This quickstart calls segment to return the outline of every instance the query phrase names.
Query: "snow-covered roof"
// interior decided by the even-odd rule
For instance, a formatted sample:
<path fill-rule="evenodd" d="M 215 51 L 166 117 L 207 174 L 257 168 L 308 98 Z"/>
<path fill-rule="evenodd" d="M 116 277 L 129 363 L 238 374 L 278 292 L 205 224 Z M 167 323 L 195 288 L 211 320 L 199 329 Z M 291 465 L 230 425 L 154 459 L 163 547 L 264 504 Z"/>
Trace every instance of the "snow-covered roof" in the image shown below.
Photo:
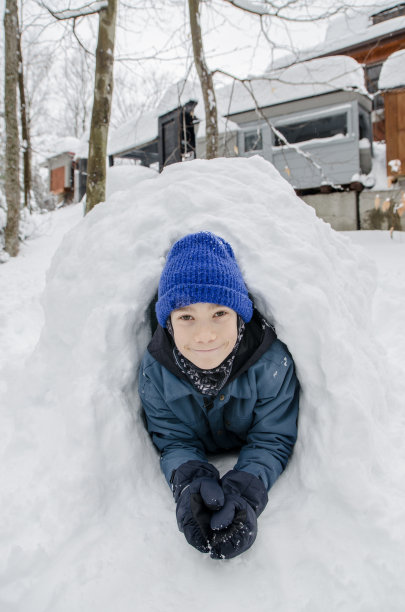
<path fill-rule="evenodd" d="M 108 145 L 108 154 L 112 155 L 124 152 L 135 147 L 140 147 L 154 141 L 158 136 L 158 117 L 192 100 L 198 100 L 201 95 L 199 88 L 194 84 L 182 80 L 169 87 L 164 94 L 159 104 L 155 110 L 146 112 L 135 118 L 128 121 L 124 124 L 111 132 Z"/>
<path fill-rule="evenodd" d="M 69 153 L 76 154 L 80 144 L 80 139 L 73 137 L 65 137 L 57 140 L 52 147 L 49 154 L 49 157 L 55 157 L 58 155 L 65 153 Z"/>
<path fill-rule="evenodd" d="M 392 54 L 387 58 L 382 67 L 379 79 L 378 87 L 382 90 L 387 90 L 401 87 L 405 87 L 405 71 L 404 67 L 405 63 L 405 48 Z"/>
<path fill-rule="evenodd" d="M 82 137 L 79 144 L 78 149 L 77 147 L 75 158 L 77 159 L 86 158 L 88 157 L 89 141 L 90 133 L 88 130 L 88 133 Z"/>
<path fill-rule="evenodd" d="M 233 96 L 229 108 L 229 115 L 255 108 L 257 102 L 259 107 L 266 107 L 341 90 L 355 90 L 366 94 L 363 68 L 356 60 L 347 56 L 332 56 L 324 58 L 319 58 L 297 64 L 266 74 L 266 78 L 258 78 L 248 83 L 251 93 L 240 83 L 236 83 Z"/>
<path fill-rule="evenodd" d="M 311 97 L 339 90 L 355 90 L 366 94 L 363 69 L 357 61 L 347 56 L 334 56 L 305 62 L 266 74 L 266 78 L 258 77 L 248 85 L 261 108 L 299 99 Z M 205 134 L 205 114 L 200 86 L 195 83 L 181 81 L 168 88 L 156 110 L 144 114 L 137 118 L 126 123 L 111 133 L 108 148 L 108 154 L 112 155 L 144 145 L 158 137 L 158 117 L 193 100 L 197 102 L 194 113 L 199 122 L 196 128 L 198 136 Z M 239 129 L 235 123 L 226 118 L 229 115 L 249 110 L 256 106 L 252 96 L 240 82 L 236 82 L 232 85 L 217 88 L 216 93 L 218 116 L 218 128 L 220 134 Z"/>
<path fill-rule="evenodd" d="M 156 139 L 158 134 L 158 116 L 156 111 L 150 111 L 128 121 L 115 130 L 111 131 L 108 144 L 108 154 L 112 155 L 124 152 L 136 146 L 144 145 Z"/>
<path fill-rule="evenodd" d="M 197 102 L 194 113 L 199 122 L 196 126 L 196 132 L 200 135 L 205 133 L 205 114 L 200 87 L 195 83 L 181 80 L 168 88 L 156 109 L 127 122 L 112 132 L 109 139 L 108 150 L 109 155 L 117 154 L 135 147 L 140 147 L 158 138 L 158 117 L 186 104 L 192 100 Z M 220 134 L 238 128 L 233 122 L 226 120 L 225 115 L 228 109 L 229 99 L 228 88 L 219 88 L 217 92 L 218 126 Z M 222 97 L 223 91 L 227 94 Z"/>
<path fill-rule="evenodd" d="M 191 100 L 197 101 L 202 100 L 202 95 L 200 86 L 196 82 L 182 79 L 169 87 L 165 92 L 157 108 L 157 115 L 160 116 L 180 106 L 184 105 Z"/>
<path fill-rule="evenodd" d="M 330 54 L 387 36 L 398 32 L 405 31 L 405 16 L 388 19 L 379 23 L 373 24 L 372 16 L 380 12 L 399 5 L 391 0 L 368 6 L 353 7 L 331 20 L 322 42 L 313 47 L 284 56 L 272 63 L 269 69 L 284 67 L 296 62 Z"/>
<path fill-rule="evenodd" d="M 196 132 L 199 137 L 205 135 L 205 111 L 203 101 L 203 97 L 200 85 L 195 82 L 188 82 L 180 81 L 169 88 L 163 97 L 158 109 L 160 115 L 169 111 L 192 100 L 197 102 L 194 113 L 199 122 L 196 126 Z M 219 87 L 215 90 L 218 116 L 218 130 L 219 134 L 239 129 L 235 123 L 225 119 L 229 109 L 230 87 Z"/>

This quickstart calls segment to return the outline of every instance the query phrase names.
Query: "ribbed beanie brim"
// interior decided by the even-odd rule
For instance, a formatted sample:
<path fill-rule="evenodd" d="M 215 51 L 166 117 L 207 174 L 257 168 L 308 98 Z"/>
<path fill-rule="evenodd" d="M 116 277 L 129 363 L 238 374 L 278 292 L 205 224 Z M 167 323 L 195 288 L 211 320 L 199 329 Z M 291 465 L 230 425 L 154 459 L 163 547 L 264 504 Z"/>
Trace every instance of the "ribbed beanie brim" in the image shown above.
<path fill-rule="evenodd" d="M 213 303 L 229 307 L 236 311 L 242 318 L 246 322 L 250 321 L 253 311 L 253 306 L 231 247 L 224 239 L 209 232 L 204 231 L 185 236 L 174 244 L 169 253 L 160 279 L 156 312 L 159 324 L 164 328 L 170 314 L 174 309 L 201 302 Z"/>

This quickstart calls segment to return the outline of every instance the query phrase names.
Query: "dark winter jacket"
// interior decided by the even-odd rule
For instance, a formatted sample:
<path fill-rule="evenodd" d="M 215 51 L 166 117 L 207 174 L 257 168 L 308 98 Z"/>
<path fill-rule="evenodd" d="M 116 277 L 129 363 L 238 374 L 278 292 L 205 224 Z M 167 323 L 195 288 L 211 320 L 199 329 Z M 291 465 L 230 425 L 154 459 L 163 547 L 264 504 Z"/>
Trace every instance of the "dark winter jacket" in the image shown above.
<path fill-rule="evenodd" d="M 272 486 L 285 467 L 296 440 L 299 388 L 293 361 L 286 346 L 276 338 L 272 328 L 262 324 L 262 317 L 256 310 L 252 321 L 248 324 L 227 383 L 215 398 L 204 396 L 194 388 L 187 378 L 178 368 L 172 354 L 172 342 L 167 332 L 159 326 L 145 354 L 140 367 L 139 390 L 146 417 L 148 428 L 154 443 L 161 452 L 161 467 L 169 483 L 173 471 L 189 460 L 206 460 L 206 453 L 215 453 L 225 450 L 241 449 L 235 469 L 249 472 L 260 478 L 268 490 Z"/>

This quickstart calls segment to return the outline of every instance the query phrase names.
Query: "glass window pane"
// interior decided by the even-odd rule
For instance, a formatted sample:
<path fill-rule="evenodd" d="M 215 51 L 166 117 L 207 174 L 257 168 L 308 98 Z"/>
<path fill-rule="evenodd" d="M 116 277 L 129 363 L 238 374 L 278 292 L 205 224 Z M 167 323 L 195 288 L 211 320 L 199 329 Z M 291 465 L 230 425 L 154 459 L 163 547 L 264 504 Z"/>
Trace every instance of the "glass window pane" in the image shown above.
<path fill-rule="evenodd" d="M 262 132 L 260 128 L 256 130 L 247 132 L 244 133 L 244 151 L 246 152 L 253 151 L 262 150 L 263 147 L 262 142 Z"/>
<path fill-rule="evenodd" d="M 373 25 L 404 15 L 405 15 L 405 3 L 401 3 L 396 6 L 381 11 L 377 13 L 372 15 L 372 19 Z"/>
<path fill-rule="evenodd" d="M 367 90 L 371 93 L 375 94 L 378 90 L 378 83 L 380 74 L 382 67 L 382 62 L 376 64 L 365 66 L 365 73 Z M 378 94 L 373 99 L 373 111 L 384 107 L 384 101 L 382 95 Z"/>
<path fill-rule="evenodd" d="M 347 113 L 332 115 L 316 119 L 306 120 L 291 124 L 277 126 L 277 130 L 280 131 L 290 144 L 302 142 L 313 139 L 326 138 L 340 134 L 347 135 Z M 276 135 L 275 140 L 275 146 L 281 146 L 283 143 Z"/>

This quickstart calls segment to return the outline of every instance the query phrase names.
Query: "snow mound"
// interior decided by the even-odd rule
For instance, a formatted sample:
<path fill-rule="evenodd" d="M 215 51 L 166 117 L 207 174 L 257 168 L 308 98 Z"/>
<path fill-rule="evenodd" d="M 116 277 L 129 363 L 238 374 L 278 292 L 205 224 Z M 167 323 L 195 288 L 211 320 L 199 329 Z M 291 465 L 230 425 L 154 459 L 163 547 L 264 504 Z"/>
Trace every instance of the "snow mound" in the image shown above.
<path fill-rule="evenodd" d="M 52 262 L 44 296 L 45 324 L 38 347 L 4 399 L 0 430 L 3 449 L 1 467 L 3 521 L 2 554 L 2 608 L 20 612 L 87 610 L 85 612 L 179 609 L 235 611 L 244 609 L 323 612 L 327 610 L 365 611 L 400 610 L 404 599 L 404 509 L 402 435 L 404 416 L 387 387 L 388 375 L 370 325 L 374 266 L 344 238 L 322 222 L 269 163 L 259 157 L 194 161 L 170 166 L 154 180 L 138 182 L 136 191 L 116 192 L 106 203 L 98 205 L 64 239 Z M 266 315 L 294 356 L 302 389 L 299 436 L 292 460 L 270 494 L 269 505 L 259 520 L 259 536 L 252 550 L 232 561 L 216 562 L 192 549 L 177 530 L 172 498 L 159 467 L 159 459 L 144 428 L 137 391 L 137 369 L 150 337 L 148 308 L 156 290 L 164 258 L 172 243 L 184 234 L 205 229 L 221 235 L 232 244 L 257 307 Z"/>
<path fill-rule="evenodd" d="M 157 171 L 156 171 L 144 166 L 132 164 L 133 165 L 118 165 L 109 167 L 107 171 L 106 192 L 106 199 L 110 198 L 115 192 L 122 191 L 129 191 L 136 187 L 140 181 L 157 177 Z"/>
<path fill-rule="evenodd" d="M 270 69 L 263 78 L 258 77 L 252 80 L 250 84 L 251 93 L 242 83 L 236 83 L 234 88 L 229 88 L 230 98 L 228 114 L 238 113 L 255 107 L 254 99 L 260 108 L 272 106 L 290 101 L 316 96 L 339 90 L 353 90 L 366 94 L 363 67 L 352 57 L 336 55 L 299 62 L 277 70 Z"/>

